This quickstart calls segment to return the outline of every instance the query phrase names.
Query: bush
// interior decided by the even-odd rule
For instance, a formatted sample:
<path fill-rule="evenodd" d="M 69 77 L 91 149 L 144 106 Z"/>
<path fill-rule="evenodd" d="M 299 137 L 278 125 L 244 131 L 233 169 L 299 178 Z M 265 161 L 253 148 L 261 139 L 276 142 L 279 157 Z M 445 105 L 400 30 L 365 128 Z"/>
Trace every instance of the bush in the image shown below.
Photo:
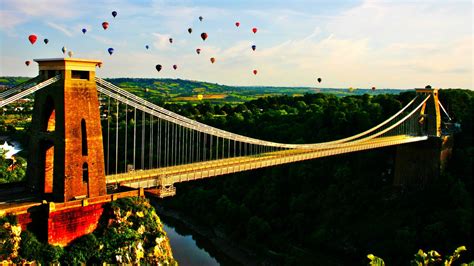
<path fill-rule="evenodd" d="M 42 257 L 42 253 L 43 245 L 42 243 L 38 241 L 35 235 L 27 231 L 23 231 L 21 234 L 21 238 L 22 240 L 20 246 L 20 256 L 25 259 L 29 261 L 33 261 L 38 259 L 38 258 Z"/>
<path fill-rule="evenodd" d="M 98 262 L 99 256 L 99 251 L 100 245 L 95 235 L 93 234 L 89 234 L 79 238 L 71 243 L 66 249 L 66 251 L 62 260 L 67 265 L 75 265 L 84 263 L 89 264 L 88 262 L 93 263 Z"/>

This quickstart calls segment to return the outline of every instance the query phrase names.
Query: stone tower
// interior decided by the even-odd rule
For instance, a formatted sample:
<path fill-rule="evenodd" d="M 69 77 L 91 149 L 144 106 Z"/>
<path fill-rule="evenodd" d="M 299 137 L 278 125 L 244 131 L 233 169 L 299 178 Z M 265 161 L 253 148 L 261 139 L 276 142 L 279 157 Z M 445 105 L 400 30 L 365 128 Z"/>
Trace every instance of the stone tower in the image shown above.
<path fill-rule="evenodd" d="M 61 80 L 37 92 L 35 96 L 34 109 L 31 126 L 30 149 L 27 172 L 27 184 L 29 188 L 42 193 L 44 199 L 60 202 L 106 195 L 103 146 L 98 97 L 95 80 L 95 67 L 102 62 L 95 60 L 68 58 L 59 58 L 57 59 L 38 59 L 34 60 L 39 64 L 39 75 L 44 80 L 59 75 Z"/>

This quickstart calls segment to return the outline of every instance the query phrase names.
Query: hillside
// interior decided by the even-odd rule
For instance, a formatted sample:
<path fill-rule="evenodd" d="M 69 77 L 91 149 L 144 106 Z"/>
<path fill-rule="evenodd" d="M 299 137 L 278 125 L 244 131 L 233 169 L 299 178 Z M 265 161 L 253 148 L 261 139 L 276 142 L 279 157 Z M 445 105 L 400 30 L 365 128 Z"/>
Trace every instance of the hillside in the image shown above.
<path fill-rule="evenodd" d="M 356 89 L 351 92 L 347 89 L 337 88 L 287 87 L 255 86 L 230 86 L 207 82 L 178 79 L 161 79 L 139 78 L 111 78 L 106 80 L 139 96 L 154 102 L 178 102 L 201 101 L 208 101 L 217 103 L 228 102 L 244 102 L 258 98 L 278 95 L 299 96 L 304 94 L 325 93 L 334 94 L 338 96 L 356 95 L 371 94 L 375 95 L 382 94 L 398 94 L 404 90 L 394 89 L 378 89 L 374 91 L 367 89 Z M 26 77 L 0 77 L 0 85 L 10 87 L 26 80 Z"/>

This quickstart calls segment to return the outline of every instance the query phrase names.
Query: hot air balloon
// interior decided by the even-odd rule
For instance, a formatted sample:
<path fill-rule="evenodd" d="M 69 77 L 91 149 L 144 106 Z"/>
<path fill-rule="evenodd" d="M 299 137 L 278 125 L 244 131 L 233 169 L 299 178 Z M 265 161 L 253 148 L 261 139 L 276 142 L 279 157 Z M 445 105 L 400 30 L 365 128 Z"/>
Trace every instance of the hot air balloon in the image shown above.
<path fill-rule="evenodd" d="M 173 38 L 169 38 L 169 42 L 172 43 L 173 43 Z"/>
<path fill-rule="evenodd" d="M 322 79 L 321 78 L 317 78 L 318 83 L 321 83 Z"/>
<path fill-rule="evenodd" d="M 203 19 L 202 15 L 201 17 L 200 15 L 199 20 L 202 21 Z"/>
<path fill-rule="evenodd" d="M 47 44 L 48 44 L 49 40 L 48 39 L 44 39 L 44 43 Z"/>
<path fill-rule="evenodd" d="M 98 65 L 97 66 L 100 68 L 101 68 L 102 64 L 101 62 L 96 64 Z"/>
<path fill-rule="evenodd" d="M 240 25 L 240 22 L 236 22 L 235 25 L 237 27 L 241 26 Z"/>
<path fill-rule="evenodd" d="M 73 53 L 72 51 L 69 51 L 68 54 L 69 57 L 72 57 Z"/>
<path fill-rule="evenodd" d="M 87 29 L 85 28 L 84 29 L 83 27 L 82 32 L 84 35 L 87 31 Z"/>
<path fill-rule="evenodd" d="M 107 22 L 103 22 L 102 25 L 103 29 L 105 30 L 109 27 L 109 23 Z"/>
<path fill-rule="evenodd" d="M 67 49 L 66 48 L 64 45 L 61 50 L 62 50 L 63 54 L 66 54 Z"/>
<path fill-rule="evenodd" d="M 28 66 L 29 66 L 31 62 L 29 61 L 25 61 L 25 65 Z"/>
<path fill-rule="evenodd" d="M 207 39 L 208 35 L 207 33 L 203 32 L 202 34 L 201 32 L 201 37 L 203 40 L 204 41 Z"/>
<path fill-rule="evenodd" d="M 371 89 L 373 90 L 371 91 L 373 91 L 377 88 L 373 86 Z"/>
<path fill-rule="evenodd" d="M 253 33 L 255 34 L 257 32 L 257 28 L 254 27 L 252 30 Z"/>
<path fill-rule="evenodd" d="M 173 69 L 176 70 L 177 69 L 177 65 L 173 65 Z"/>
<path fill-rule="evenodd" d="M 162 65 L 158 64 L 155 66 L 155 67 L 158 72 L 160 72 L 162 68 Z"/>
<path fill-rule="evenodd" d="M 197 54 L 200 54 L 201 50 L 200 48 L 197 48 L 196 51 Z"/>
<path fill-rule="evenodd" d="M 211 63 L 215 63 L 215 58 L 213 57 L 210 58 Z"/>
<path fill-rule="evenodd" d="M 148 49 L 149 49 L 149 45 L 145 45 L 145 48 Z"/>
<path fill-rule="evenodd" d="M 251 47 L 254 52 L 256 49 L 256 45 L 252 45 Z"/>
<path fill-rule="evenodd" d="M 108 48 L 108 52 L 111 56 L 113 54 L 114 50 L 113 48 Z"/>
<path fill-rule="evenodd" d="M 112 14 L 113 17 L 115 18 L 117 15 L 117 11 L 113 11 Z"/>
<path fill-rule="evenodd" d="M 34 44 L 36 42 L 37 38 L 37 36 L 33 34 L 31 36 L 30 34 L 28 38 L 30 42 L 32 44 Z"/>
<path fill-rule="evenodd" d="M 191 34 L 192 32 L 192 28 L 188 28 L 188 33 Z"/>
<path fill-rule="evenodd" d="M 253 70 L 253 74 L 256 75 L 257 75 L 258 71 L 257 70 Z"/>

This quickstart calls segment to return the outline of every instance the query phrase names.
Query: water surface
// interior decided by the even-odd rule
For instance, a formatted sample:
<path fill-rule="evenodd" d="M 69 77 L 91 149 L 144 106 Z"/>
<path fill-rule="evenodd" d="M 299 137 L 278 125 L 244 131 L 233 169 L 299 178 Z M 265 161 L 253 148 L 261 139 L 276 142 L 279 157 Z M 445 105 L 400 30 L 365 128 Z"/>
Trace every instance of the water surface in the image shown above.
<path fill-rule="evenodd" d="M 183 266 L 192 265 L 207 265 L 211 266 L 215 265 L 219 265 L 221 264 L 202 247 L 199 247 L 196 241 L 192 235 L 188 234 L 182 234 L 178 233 L 173 225 L 166 223 L 162 220 L 163 224 L 163 228 L 166 232 L 169 238 L 174 258 L 177 260 L 178 264 Z"/>

